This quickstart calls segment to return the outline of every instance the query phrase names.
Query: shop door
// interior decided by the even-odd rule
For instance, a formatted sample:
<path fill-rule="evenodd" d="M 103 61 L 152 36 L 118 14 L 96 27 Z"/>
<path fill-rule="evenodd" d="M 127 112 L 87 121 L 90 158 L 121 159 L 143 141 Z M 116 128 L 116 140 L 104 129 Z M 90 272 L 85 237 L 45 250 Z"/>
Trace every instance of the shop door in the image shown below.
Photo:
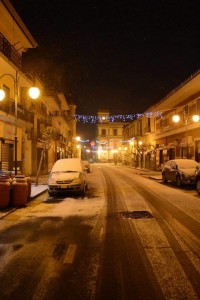
<path fill-rule="evenodd" d="M 175 149 L 174 148 L 170 148 L 168 151 L 169 156 L 169 160 L 171 160 L 175 158 Z"/>

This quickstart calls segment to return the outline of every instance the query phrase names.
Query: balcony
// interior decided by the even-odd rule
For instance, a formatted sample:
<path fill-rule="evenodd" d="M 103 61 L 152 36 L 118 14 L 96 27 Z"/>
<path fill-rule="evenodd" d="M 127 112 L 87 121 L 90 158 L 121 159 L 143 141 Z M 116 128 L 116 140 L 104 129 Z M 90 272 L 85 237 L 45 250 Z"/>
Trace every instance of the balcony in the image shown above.
<path fill-rule="evenodd" d="M 144 126 L 144 135 L 146 135 L 151 134 L 151 130 L 150 126 L 146 126 L 145 128 Z"/>
<path fill-rule="evenodd" d="M 22 105 L 18 103 L 17 108 L 17 115 L 18 119 L 20 119 L 27 122 L 33 123 L 34 121 L 34 116 L 33 112 L 32 112 Z M 6 101 L 0 102 L 0 111 L 2 111 L 9 115 L 15 116 L 15 102 L 11 99 L 7 99 Z"/>
<path fill-rule="evenodd" d="M 46 106 L 41 102 L 40 101 L 36 102 L 31 102 L 31 104 L 30 109 L 37 114 L 42 118 L 47 117 L 47 110 Z"/>
<path fill-rule="evenodd" d="M 59 110 L 60 111 L 55 111 L 53 112 L 53 116 L 57 121 L 61 123 L 64 122 L 65 122 L 67 126 L 68 124 L 69 118 L 67 113 L 65 112 L 67 111 L 63 111 Z"/>
<path fill-rule="evenodd" d="M 16 50 L 8 41 L 0 32 L 0 52 L 1 52 L 19 69 L 23 68 L 22 67 L 22 58 L 21 56 Z"/>
<path fill-rule="evenodd" d="M 57 111 L 61 109 L 61 102 L 57 95 L 54 91 L 50 90 L 47 90 L 45 93 L 45 95 L 48 99 L 48 105 L 53 109 L 51 110 Z"/>

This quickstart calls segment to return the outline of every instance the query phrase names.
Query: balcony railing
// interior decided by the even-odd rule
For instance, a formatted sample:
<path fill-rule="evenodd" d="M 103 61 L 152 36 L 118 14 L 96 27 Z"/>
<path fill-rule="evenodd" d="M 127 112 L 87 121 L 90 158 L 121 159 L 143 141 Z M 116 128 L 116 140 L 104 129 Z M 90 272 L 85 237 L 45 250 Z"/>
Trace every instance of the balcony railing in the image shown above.
<path fill-rule="evenodd" d="M 34 121 L 34 116 L 33 112 L 32 112 L 26 108 L 22 105 L 18 103 L 17 106 L 17 118 L 23 120 L 27 122 L 33 123 Z M 0 102 L 0 111 L 2 111 L 13 116 L 15 116 L 15 102 L 11 99 L 7 99 L 6 101 Z"/>
<path fill-rule="evenodd" d="M 31 110 L 41 115 L 42 117 L 47 116 L 47 110 L 46 106 L 42 105 L 42 103 L 40 102 L 31 102 L 31 107 L 30 105 Z"/>
<path fill-rule="evenodd" d="M 0 32 L 0 52 L 1 52 L 13 63 L 20 69 L 22 68 L 22 58 L 21 56 L 16 50 L 8 41 Z"/>
<path fill-rule="evenodd" d="M 68 114 L 64 111 L 54 111 L 53 114 L 53 116 L 61 120 L 61 122 L 63 118 L 67 123 L 69 120 Z"/>

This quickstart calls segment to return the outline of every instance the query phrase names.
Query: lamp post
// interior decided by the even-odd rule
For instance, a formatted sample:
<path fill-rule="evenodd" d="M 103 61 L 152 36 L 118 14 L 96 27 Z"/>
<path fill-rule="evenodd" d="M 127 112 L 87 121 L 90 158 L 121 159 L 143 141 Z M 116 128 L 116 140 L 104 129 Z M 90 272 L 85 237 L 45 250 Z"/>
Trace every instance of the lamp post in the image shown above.
<path fill-rule="evenodd" d="M 143 142 L 142 141 L 138 141 L 139 148 L 138 146 L 138 148 L 140 156 L 141 162 L 141 168 L 142 170 L 143 160 L 143 150 L 142 146 Z"/>
<path fill-rule="evenodd" d="M 17 111 L 18 105 L 19 93 L 18 86 L 19 80 L 22 75 L 27 75 L 23 73 L 19 75 L 18 74 L 17 70 L 16 73 L 15 77 L 11 74 L 7 73 L 0 76 L 0 81 L 3 77 L 7 76 L 11 77 L 13 79 L 14 85 L 14 94 L 15 112 L 15 120 L 14 125 L 15 123 L 14 140 L 14 146 L 15 154 L 14 163 L 15 175 L 17 175 Z M 39 97 L 40 93 L 39 89 L 36 87 L 31 87 L 29 90 L 29 95 L 32 99 L 36 99 Z M 3 89 L 0 89 L 0 101 L 2 101 L 5 97 L 5 93 Z M 31 76 L 29 73 L 28 75 Z"/>
<path fill-rule="evenodd" d="M 134 142 L 132 139 L 129 143 L 131 147 L 131 165 L 133 168 L 134 164 L 134 157 L 133 150 Z"/>

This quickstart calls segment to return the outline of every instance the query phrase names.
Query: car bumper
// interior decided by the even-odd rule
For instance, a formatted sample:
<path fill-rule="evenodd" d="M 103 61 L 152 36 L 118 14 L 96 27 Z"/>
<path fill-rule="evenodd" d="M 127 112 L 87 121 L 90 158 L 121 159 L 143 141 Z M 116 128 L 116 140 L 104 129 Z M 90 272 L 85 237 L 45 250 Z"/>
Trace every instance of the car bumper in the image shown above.
<path fill-rule="evenodd" d="M 195 178 L 182 178 L 182 180 L 183 184 L 190 185 L 195 185 L 196 181 L 195 182 Z"/>
<path fill-rule="evenodd" d="M 54 193 L 55 194 L 59 193 L 62 194 L 60 193 L 72 192 L 76 192 L 76 191 L 78 192 L 82 190 L 82 185 L 78 184 L 74 185 L 50 185 L 48 186 L 48 190 L 50 193 Z"/>

